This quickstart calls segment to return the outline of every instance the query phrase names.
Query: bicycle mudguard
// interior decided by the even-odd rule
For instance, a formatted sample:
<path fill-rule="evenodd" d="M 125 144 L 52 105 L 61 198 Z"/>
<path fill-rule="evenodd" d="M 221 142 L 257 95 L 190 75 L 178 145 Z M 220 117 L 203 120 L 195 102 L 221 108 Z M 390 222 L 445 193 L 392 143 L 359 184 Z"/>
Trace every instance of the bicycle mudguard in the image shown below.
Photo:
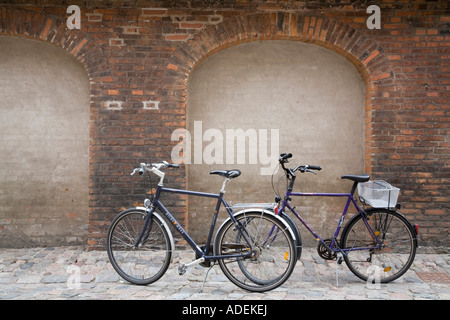
<path fill-rule="evenodd" d="M 291 236 L 296 244 L 296 253 L 301 253 L 301 238 L 297 238 L 295 233 L 287 221 L 281 217 L 277 215 L 272 211 L 267 209 L 259 209 L 254 208 L 250 209 L 247 209 L 241 210 L 233 214 L 235 215 L 232 216 L 236 217 L 243 214 L 248 213 L 254 212 L 267 214 L 272 216 L 274 217 L 284 225 L 289 232 Z M 231 218 L 229 216 L 222 224 L 218 229 L 219 230 L 216 232 L 216 236 L 218 234 L 221 229 Z M 299 239 L 300 241 L 300 247 L 297 246 Z"/>
<path fill-rule="evenodd" d="M 269 211 L 285 220 L 288 223 L 295 235 L 295 239 L 297 250 L 297 260 L 300 260 L 301 256 L 302 248 L 302 241 L 300 233 L 298 227 L 292 218 L 287 214 L 284 211 L 278 214 L 275 213 L 274 209 L 270 208 L 265 209 Z"/>
<path fill-rule="evenodd" d="M 175 251 L 175 244 L 173 236 L 171 231 L 165 220 L 155 211 L 153 211 L 152 215 L 156 216 L 156 218 L 160 221 L 162 225 L 166 230 L 169 237 L 170 243 L 171 243 L 172 251 L 173 252 Z M 133 208 L 130 208 L 123 211 L 118 214 L 121 214 L 130 211 L 134 210 L 137 211 L 141 211 L 145 213 L 146 209 L 145 207 L 137 207 Z M 174 254 L 173 256 L 173 254 L 171 256 L 171 262 L 172 264 Z"/>
<path fill-rule="evenodd" d="M 295 239 L 297 250 L 297 260 L 300 260 L 302 249 L 302 241 L 300 233 L 298 227 L 295 223 L 293 219 L 288 215 L 284 212 L 282 212 L 277 216 L 279 216 L 287 222 L 290 226 L 294 233 L 296 237 Z"/>

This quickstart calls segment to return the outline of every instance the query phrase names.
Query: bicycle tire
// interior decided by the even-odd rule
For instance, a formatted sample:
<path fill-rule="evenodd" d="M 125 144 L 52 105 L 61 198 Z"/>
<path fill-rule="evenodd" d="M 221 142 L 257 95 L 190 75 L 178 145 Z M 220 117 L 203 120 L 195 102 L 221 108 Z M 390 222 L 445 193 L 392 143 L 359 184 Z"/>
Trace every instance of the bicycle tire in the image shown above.
<path fill-rule="evenodd" d="M 254 292 L 263 292 L 275 289 L 284 283 L 290 276 L 297 262 L 295 244 L 287 225 L 274 216 L 260 211 L 253 211 L 235 215 L 237 225 L 229 218 L 218 230 L 214 243 L 214 249 L 215 255 L 224 255 L 252 253 L 252 257 L 241 257 L 218 260 L 220 267 L 227 278 L 233 283 L 242 289 Z M 245 237 L 251 242 L 251 249 L 247 243 Z"/>
<path fill-rule="evenodd" d="M 399 213 L 393 210 L 378 208 L 374 208 L 366 211 L 368 222 L 382 245 L 375 249 L 367 250 L 358 250 L 358 248 L 367 247 L 377 247 L 376 242 L 366 226 L 363 217 L 359 214 L 353 217 L 344 227 L 341 239 L 341 249 L 353 249 L 343 256 L 345 261 L 351 271 L 359 278 L 370 283 L 387 283 L 395 280 L 402 276 L 410 267 L 414 260 L 417 246 L 417 237 L 415 231 L 407 219 Z"/>
<path fill-rule="evenodd" d="M 146 285 L 154 282 L 161 278 L 168 269 L 172 255 L 172 246 L 168 232 L 163 222 L 158 216 L 152 213 L 151 220 L 147 226 L 147 231 L 140 244 L 137 248 L 133 248 L 144 226 L 146 214 L 144 210 L 134 209 L 129 209 L 120 213 L 112 222 L 107 235 L 107 251 L 109 259 L 113 267 L 120 276 L 131 283 L 139 285 Z"/>

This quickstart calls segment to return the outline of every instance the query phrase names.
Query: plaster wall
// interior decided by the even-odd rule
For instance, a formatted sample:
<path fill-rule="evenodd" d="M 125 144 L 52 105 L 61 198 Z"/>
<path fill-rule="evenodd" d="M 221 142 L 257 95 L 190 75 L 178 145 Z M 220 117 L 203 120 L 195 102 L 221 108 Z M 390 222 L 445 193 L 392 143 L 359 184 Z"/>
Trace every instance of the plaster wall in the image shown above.
<path fill-rule="evenodd" d="M 188 166 L 188 188 L 208 192 L 219 192 L 223 178 L 216 176 L 209 176 L 209 171 L 215 169 L 241 169 L 242 175 L 228 184 L 226 198 L 234 203 L 249 202 L 273 202 L 275 194 L 272 187 L 273 164 L 282 152 L 294 154 L 289 164 L 292 168 L 301 164 L 320 165 L 323 169 L 317 176 L 298 173 L 294 191 L 313 192 L 350 192 L 351 183 L 339 178 L 344 174 L 364 173 L 364 83 L 359 73 L 347 60 L 331 51 L 314 45 L 288 41 L 265 41 L 239 45 L 222 51 L 210 57 L 194 70 L 189 80 L 187 117 L 189 131 L 191 135 L 191 162 Z M 334 228 L 344 205 L 342 199 L 329 201 L 322 198 L 297 198 L 292 200 L 305 219 L 322 235 L 327 236 Z M 189 229 L 199 241 L 204 241 L 214 209 L 214 200 L 190 196 L 188 201 Z M 284 193 L 282 172 L 278 169 L 273 182 L 276 190 Z M 247 133 L 245 148 L 238 147 L 238 139 Z M 252 152 L 257 155 L 255 160 L 249 159 Z M 314 240 L 308 235 L 304 235 L 305 241 Z M 267 156 L 272 158 L 271 164 L 267 164 Z M 244 152 L 243 157 L 239 159 L 239 151 Z M 227 216 L 223 210 L 221 217 Z M 229 133 L 235 134 L 230 139 Z M 227 147 L 233 145 L 235 150 Z"/>
<path fill-rule="evenodd" d="M 83 66 L 65 51 L 44 42 L 22 38 L 0 36 L 0 43 L 0 183 L 0 217 L 2 227 L 0 237 L 1 247 L 14 247 L 38 245 L 85 244 L 87 240 L 89 167 L 89 80 Z"/>

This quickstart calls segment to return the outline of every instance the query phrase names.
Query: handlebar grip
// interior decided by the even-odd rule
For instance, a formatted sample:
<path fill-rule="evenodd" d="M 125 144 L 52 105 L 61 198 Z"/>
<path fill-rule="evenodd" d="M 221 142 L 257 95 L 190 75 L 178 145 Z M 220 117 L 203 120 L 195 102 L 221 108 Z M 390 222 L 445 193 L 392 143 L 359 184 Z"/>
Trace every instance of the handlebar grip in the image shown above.
<path fill-rule="evenodd" d="M 280 159 L 284 160 L 288 159 L 292 157 L 292 154 L 291 153 L 285 154 L 287 153 L 284 153 L 280 154 L 281 159 L 280 157 Z"/>
<path fill-rule="evenodd" d="M 309 165 L 308 165 L 308 168 L 312 170 L 318 170 L 319 171 L 323 169 L 319 166 Z"/>

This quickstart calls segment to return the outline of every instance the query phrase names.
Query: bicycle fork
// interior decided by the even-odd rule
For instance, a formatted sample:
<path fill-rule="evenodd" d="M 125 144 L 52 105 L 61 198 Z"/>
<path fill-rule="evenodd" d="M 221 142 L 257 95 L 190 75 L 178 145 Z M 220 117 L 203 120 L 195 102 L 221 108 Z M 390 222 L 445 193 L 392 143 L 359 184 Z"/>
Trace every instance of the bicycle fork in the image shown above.
<path fill-rule="evenodd" d="M 136 249 L 145 243 L 149 236 L 152 228 L 153 220 L 154 219 L 151 219 L 153 213 L 155 209 L 155 207 L 148 198 L 144 201 L 145 211 L 146 215 L 145 213 L 144 220 L 145 218 L 144 226 L 142 230 L 133 247 L 133 249 Z"/>

